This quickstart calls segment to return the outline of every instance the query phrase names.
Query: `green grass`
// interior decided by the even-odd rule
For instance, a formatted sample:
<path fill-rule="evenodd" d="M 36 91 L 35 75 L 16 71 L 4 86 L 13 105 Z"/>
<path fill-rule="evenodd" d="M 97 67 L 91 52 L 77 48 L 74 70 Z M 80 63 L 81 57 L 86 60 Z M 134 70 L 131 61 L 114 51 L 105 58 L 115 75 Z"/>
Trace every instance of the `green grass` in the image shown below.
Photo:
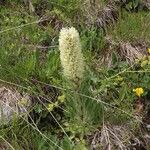
<path fill-rule="evenodd" d="M 137 40 L 143 40 L 147 42 L 149 42 L 150 36 L 149 22 L 150 20 L 150 14 L 146 12 L 141 12 L 141 11 L 137 13 L 133 13 L 131 14 L 124 11 L 121 15 L 121 16 L 117 24 L 113 27 L 108 30 L 108 34 L 114 38 L 117 42 L 119 42 L 121 38 L 122 41 L 126 41 L 133 42 Z"/>
<path fill-rule="evenodd" d="M 26 92 L 32 96 L 34 103 L 27 118 L 21 117 L 17 119 L 14 118 L 12 124 L 0 127 L 0 146 L 6 143 L 10 149 L 21 150 L 23 149 L 28 150 L 32 149 L 37 150 L 61 149 L 68 150 L 88 150 L 90 146 L 87 139 L 88 135 L 92 134 L 97 130 L 101 130 L 104 124 L 119 125 L 129 124 L 133 131 L 138 130 L 140 126 L 136 125 L 141 121 L 135 117 L 136 110 L 135 103 L 139 100 L 146 102 L 150 94 L 149 63 L 142 67 L 140 62 L 136 63 L 131 67 L 126 61 L 122 61 L 117 54 L 112 55 L 113 62 L 110 68 L 101 64 L 101 58 L 103 54 L 108 52 L 108 43 L 104 36 L 109 35 L 116 43 L 121 41 L 126 42 L 134 42 L 138 40 L 142 40 L 149 43 L 150 37 L 150 27 L 149 29 L 150 14 L 146 12 L 142 11 L 135 13 L 125 12 L 127 11 L 120 12 L 120 16 L 116 24 L 107 26 L 106 34 L 103 30 L 93 26 L 89 28 L 84 22 L 84 15 L 76 13 L 82 11 L 82 1 L 71 0 L 71 2 L 66 0 L 50 1 L 49 0 L 42 12 L 50 19 L 44 24 L 37 23 L 40 17 L 35 13 L 31 13 L 26 5 L 26 8 L 23 3 L 16 1 L 12 2 L 10 1 L 0 8 L 0 44 L 0 84 L 4 85 L 8 87 L 13 87 L 20 92 Z M 59 31 L 61 28 L 61 23 L 65 26 L 73 26 L 77 28 L 80 34 L 82 48 L 86 64 L 86 71 L 84 81 L 79 89 L 75 90 L 68 81 L 64 80 L 59 55 L 58 43 Z M 132 90 L 137 87 L 142 87 L 145 93 L 139 99 Z M 36 0 L 32 2 L 35 8 L 41 6 L 41 1 Z M 49 104 L 52 104 L 52 111 L 48 111 Z M 81 22 L 77 22 L 79 16 Z M 139 132 L 139 137 L 142 135 Z"/>

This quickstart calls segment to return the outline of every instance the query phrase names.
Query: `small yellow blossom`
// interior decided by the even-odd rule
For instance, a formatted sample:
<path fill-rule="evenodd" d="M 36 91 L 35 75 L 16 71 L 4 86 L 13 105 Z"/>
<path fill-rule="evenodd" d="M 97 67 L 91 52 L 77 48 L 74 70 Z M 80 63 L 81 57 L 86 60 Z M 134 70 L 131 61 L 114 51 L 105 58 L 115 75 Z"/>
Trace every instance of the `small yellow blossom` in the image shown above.
<path fill-rule="evenodd" d="M 144 92 L 144 89 L 140 87 L 139 88 L 133 89 L 133 93 L 134 91 L 139 98 Z"/>
<path fill-rule="evenodd" d="M 123 77 L 119 76 L 117 76 L 116 80 L 119 81 L 123 81 Z"/>
<path fill-rule="evenodd" d="M 150 53 L 150 48 L 148 48 L 148 53 Z"/>
<path fill-rule="evenodd" d="M 48 111 L 53 111 L 54 108 L 58 107 L 58 101 L 54 102 L 56 103 L 49 103 L 47 107 Z"/>
<path fill-rule="evenodd" d="M 65 100 L 65 95 L 62 95 L 58 97 L 58 99 L 62 104 Z"/>
<path fill-rule="evenodd" d="M 54 108 L 54 104 L 48 104 L 47 108 L 49 112 L 50 111 L 51 112 Z"/>

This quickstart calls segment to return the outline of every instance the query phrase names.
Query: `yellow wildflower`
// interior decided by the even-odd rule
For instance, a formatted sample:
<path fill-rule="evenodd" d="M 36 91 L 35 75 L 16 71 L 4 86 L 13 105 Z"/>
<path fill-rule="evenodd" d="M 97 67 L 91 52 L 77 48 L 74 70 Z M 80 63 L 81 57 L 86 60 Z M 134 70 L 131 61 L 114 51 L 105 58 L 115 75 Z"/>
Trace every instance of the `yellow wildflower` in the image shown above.
<path fill-rule="evenodd" d="M 123 81 L 123 77 L 119 76 L 117 76 L 116 80 L 119 81 Z"/>
<path fill-rule="evenodd" d="M 51 112 L 54 108 L 54 104 L 48 104 L 47 108 L 49 112 L 50 111 Z"/>
<path fill-rule="evenodd" d="M 62 104 L 65 100 L 65 95 L 62 95 L 58 97 L 58 99 Z"/>
<path fill-rule="evenodd" d="M 49 103 L 47 107 L 48 111 L 53 111 L 54 108 L 58 107 L 58 101 L 54 102 L 56 103 Z"/>
<path fill-rule="evenodd" d="M 144 92 L 144 89 L 140 87 L 139 88 L 133 89 L 133 93 L 134 91 L 139 98 Z"/>
<path fill-rule="evenodd" d="M 148 53 L 150 53 L 150 48 L 148 48 Z"/>

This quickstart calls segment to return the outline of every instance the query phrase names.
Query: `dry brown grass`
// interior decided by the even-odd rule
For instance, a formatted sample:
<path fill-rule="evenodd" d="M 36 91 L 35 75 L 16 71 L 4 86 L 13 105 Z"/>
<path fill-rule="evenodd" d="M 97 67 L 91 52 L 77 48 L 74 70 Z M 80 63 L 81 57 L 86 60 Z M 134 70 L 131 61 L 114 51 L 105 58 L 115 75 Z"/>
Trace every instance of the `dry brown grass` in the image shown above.
<path fill-rule="evenodd" d="M 109 3 L 107 4 L 103 2 L 103 3 L 98 2 L 100 1 L 95 1 L 95 3 L 94 4 L 89 1 L 85 1 L 83 9 L 83 12 L 85 20 L 86 25 L 90 27 L 90 26 L 94 26 L 98 28 L 101 28 L 106 29 L 107 26 L 111 24 L 113 24 L 117 21 L 118 15 L 118 8 L 114 5 L 111 3 L 110 5 Z"/>
<path fill-rule="evenodd" d="M 127 150 L 135 149 L 138 150 L 147 150 L 148 146 L 147 141 L 148 143 L 149 138 L 150 138 L 148 134 L 144 134 L 140 133 L 141 132 L 139 128 L 139 137 L 138 135 L 137 137 L 133 131 L 133 127 L 132 129 L 129 124 L 124 125 L 120 126 L 105 124 L 104 124 L 102 128 L 95 131 L 87 136 L 87 139 L 90 146 L 90 150 Z"/>
<path fill-rule="evenodd" d="M 148 49 L 148 45 L 147 47 L 146 43 L 142 42 L 136 43 L 124 42 L 126 43 L 122 42 L 119 44 L 118 52 L 121 58 L 126 60 L 127 62 L 127 63 L 131 64 L 135 62 L 136 59 L 140 59 L 141 58 L 145 55 L 147 54 L 146 51 Z"/>
<path fill-rule="evenodd" d="M 103 54 L 99 59 L 98 61 L 99 65 L 104 64 L 108 66 L 109 67 L 113 66 L 112 65 L 112 55 L 114 52 L 118 55 L 120 60 L 126 61 L 129 65 L 131 65 L 136 61 L 134 60 L 140 59 L 144 56 L 148 54 L 147 50 L 149 46 L 149 44 L 143 41 L 137 41 L 133 43 L 134 42 L 125 42 L 121 41 L 117 43 L 110 38 L 111 37 L 106 37 L 107 44 L 107 48 L 105 50 Z"/>

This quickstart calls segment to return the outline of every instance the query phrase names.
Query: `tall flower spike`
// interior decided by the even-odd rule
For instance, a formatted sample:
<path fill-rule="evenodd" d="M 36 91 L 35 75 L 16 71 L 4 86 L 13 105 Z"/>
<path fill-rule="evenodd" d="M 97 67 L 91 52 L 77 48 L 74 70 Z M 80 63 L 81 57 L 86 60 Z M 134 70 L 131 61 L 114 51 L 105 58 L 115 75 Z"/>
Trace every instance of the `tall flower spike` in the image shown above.
<path fill-rule="evenodd" d="M 59 44 L 60 56 L 61 62 L 63 69 L 64 76 L 71 80 L 76 81 L 82 79 L 84 71 L 84 66 L 83 55 L 81 49 L 81 45 L 78 31 L 73 27 L 69 28 L 65 28 L 61 29 L 59 39 Z"/>

